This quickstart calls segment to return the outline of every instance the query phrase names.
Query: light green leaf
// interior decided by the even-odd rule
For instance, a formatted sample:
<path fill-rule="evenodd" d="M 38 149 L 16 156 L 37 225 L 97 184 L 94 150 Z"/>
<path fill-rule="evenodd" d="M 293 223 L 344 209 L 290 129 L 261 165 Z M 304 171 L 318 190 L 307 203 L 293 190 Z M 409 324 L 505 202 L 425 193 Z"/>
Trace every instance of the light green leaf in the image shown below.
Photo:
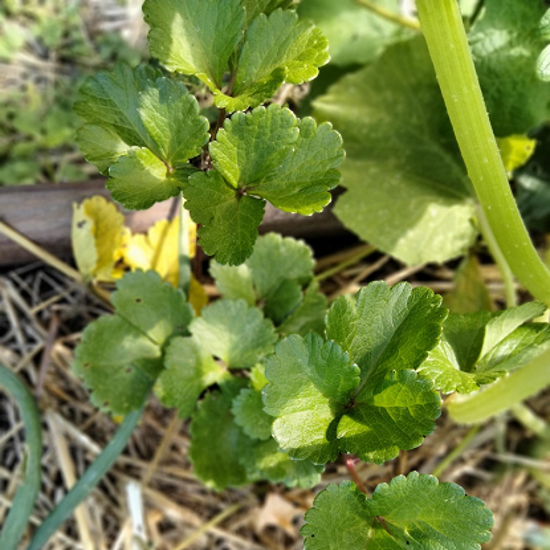
<path fill-rule="evenodd" d="M 186 200 L 186 206 L 194 222 L 201 225 L 198 232 L 201 247 L 208 255 L 215 255 L 218 263 L 236 265 L 241 264 L 252 252 L 257 236 L 257 229 L 263 218 L 265 205 L 265 201 L 245 195 L 240 195 L 237 190 L 230 186 L 217 171 L 211 171 L 207 173 L 200 172 L 191 176 L 183 189 L 183 194 Z"/>
<path fill-rule="evenodd" d="M 267 385 L 268 381 L 265 375 L 265 366 L 262 364 L 257 364 L 251 369 L 250 374 L 250 379 L 252 386 L 255 390 L 260 391 Z"/>
<path fill-rule="evenodd" d="M 181 418 L 188 418 L 194 410 L 199 397 L 205 389 L 221 381 L 225 375 L 225 370 L 213 359 L 211 355 L 192 338 L 175 337 L 171 340 L 166 349 L 164 360 L 165 369 L 158 379 L 155 391 L 164 406 L 177 408 Z"/>
<path fill-rule="evenodd" d="M 337 342 L 360 368 L 363 382 L 368 381 L 368 386 L 380 383 L 390 370 L 417 369 L 425 359 L 429 351 L 437 345 L 441 332 L 441 326 L 447 315 L 447 310 L 441 307 L 441 297 L 426 288 L 419 287 L 414 289 L 407 283 L 401 283 L 390 288 L 385 282 L 372 282 L 357 294 L 356 299 L 341 296 L 331 307 L 327 316 L 327 337 Z"/>
<path fill-rule="evenodd" d="M 241 0 L 241 3 L 245 9 L 246 13 L 246 26 L 248 27 L 252 21 L 262 13 L 269 15 L 278 8 L 285 8 L 292 4 L 294 0 Z"/>
<path fill-rule="evenodd" d="M 201 317 L 194 320 L 190 327 L 191 332 L 199 344 L 216 357 L 222 360 L 230 369 L 250 368 L 273 350 L 273 346 L 276 340 L 273 324 L 268 319 L 264 319 L 261 313 L 257 308 L 248 306 L 244 301 L 223 299 L 212 304 L 203 309 Z"/>
<path fill-rule="evenodd" d="M 212 91 L 222 88 L 222 81 L 224 74 L 229 68 L 229 60 L 242 38 L 245 16 L 245 12 L 239 0 L 224 0 L 222 4 L 217 0 L 146 0 L 143 7 L 146 22 L 151 28 L 148 38 L 152 55 L 156 57 L 171 71 L 175 71 L 188 75 L 195 75 L 209 86 Z"/>
<path fill-rule="evenodd" d="M 344 157 L 341 138 L 328 123 L 318 127 L 312 119 L 306 118 L 300 121 L 288 110 L 272 103 L 267 109 L 260 106 L 247 115 L 239 113 L 224 123 L 224 128 L 219 132 L 217 141 L 211 144 L 210 149 L 214 165 L 232 186 L 252 195 L 267 199 L 278 208 L 307 215 L 320 211 L 330 202 L 329 190 L 338 185 L 339 175 L 337 169 Z"/>
<path fill-rule="evenodd" d="M 246 34 L 245 40 L 238 61 L 234 84 L 231 97 L 221 93 L 217 94 L 215 100 L 217 105 L 231 111 L 244 110 L 250 107 L 256 107 L 270 98 L 285 81 L 294 84 L 301 84 L 316 77 L 319 68 L 329 61 L 328 42 L 320 30 L 307 21 L 299 21 L 295 11 L 278 9 L 268 16 L 261 14 L 253 20 Z"/>
<path fill-rule="evenodd" d="M 266 414 L 263 409 L 262 392 L 251 388 L 244 388 L 239 394 L 233 402 L 232 411 L 235 417 L 235 421 L 243 430 L 246 435 L 255 440 L 266 440 L 271 438 L 271 433 L 273 418 Z"/>
<path fill-rule="evenodd" d="M 138 270 L 131 273 L 127 273 L 117 285 L 117 290 L 112 296 L 111 301 L 118 315 L 123 317 L 161 347 L 172 335 L 181 335 L 187 333 L 187 328 L 193 317 L 193 310 L 186 301 L 185 295 L 170 284 L 163 281 L 159 274 L 154 271 L 145 272 Z"/>
<path fill-rule="evenodd" d="M 199 405 L 198 411 L 194 414 L 191 425 L 191 445 L 189 449 L 189 457 L 194 466 L 195 474 L 209 488 L 220 491 L 228 487 L 237 487 L 247 484 L 249 480 L 246 470 L 239 460 L 240 454 L 246 450 L 248 443 L 248 439 L 234 421 L 231 411 L 231 407 L 234 391 L 209 393 Z"/>
<path fill-rule="evenodd" d="M 302 529 L 306 550 L 362 550 L 366 548 L 377 550 L 395 550 L 408 547 L 412 550 L 439 550 L 443 549 L 480 550 L 481 544 L 490 541 L 493 522 L 493 516 L 480 499 L 466 495 L 462 488 L 452 483 L 439 483 L 436 477 L 412 472 L 407 476 L 398 476 L 388 484 L 378 485 L 371 499 L 360 493 L 353 483 L 345 482 L 338 486 L 330 485 L 316 497 L 313 508 L 306 513 L 306 524 Z"/>
<path fill-rule="evenodd" d="M 311 488 L 320 482 L 324 466 L 320 465 L 314 465 L 310 460 L 294 460 L 286 453 L 279 450 L 276 441 L 271 438 L 266 441 L 259 441 L 251 442 L 249 448 L 241 454 L 241 462 L 247 469 L 249 476 L 258 480 L 267 480 L 273 483 L 282 483 L 289 487 Z"/>
<path fill-rule="evenodd" d="M 96 164 L 101 171 L 111 177 L 107 185 L 114 197 L 126 207 L 133 209 L 146 209 L 155 203 L 176 195 L 194 168 L 186 161 L 198 155 L 209 138 L 209 122 L 199 114 L 200 110 L 196 100 L 182 84 L 160 76 L 156 70 L 141 66 L 133 70 L 124 64 L 118 64 L 112 72 L 104 71 L 87 80 L 80 90 L 80 97 L 75 106 L 75 110 L 85 122 L 77 136 L 77 140 L 87 160 Z"/>
<path fill-rule="evenodd" d="M 329 42 L 329 52 L 331 56 L 331 63 L 342 66 L 371 63 L 391 44 L 407 37 L 410 33 L 406 32 L 397 24 L 386 20 L 362 6 L 355 0 L 306 0 L 302 0 L 297 9 L 299 16 L 313 20 L 318 25 L 327 37 Z M 377 0 L 376 4 L 394 13 L 400 13 L 401 7 L 399 0 Z"/>
<path fill-rule="evenodd" d="M 255 305 L 256 297 L 254 290 L 251 271 L 246 263 L 237 266 L 223 265 L 213 260 L 210 265 L 210 273 L 213 278 L 220 293 L 223 297 L 234 300 L 241 299 L 251 306 Z"/>
<path fill-rule="evenodd" d="M 141 406 L 162 368 L 162 347 L 171 335 L 184 333 L 193 314 L 183 293 L 162 280 L 156 272 L 136 272 L 127 274 L 117 283 L 117 290 L 112 296 L 112 302 L 115 308 L 115 315 L 103 317 L 91 323 L 84 331 L 81 343 L 77 346 L 73 368 L 77 374 L 92 391 L 92 400 L 98 406 L 114 413 L 123 415 Z"/>
<path fill-rule="evenodd" d="M 327 300 L 324 294 L 319 291 L 319 283 L 313 282 L 306 290 L 302 301 L 298 308 L 278 327 L 278 332 L 282 335 L 298 334 L 304 336 L 310 332 L 315 332 L 319 334 L 323 334 L 325 330 L 325 318 L 327 307 Z"/>
<path fill-rule="evenodd" d="M 194 171 L 190 164 L 175 173 L 171 174 L 164 163 L 147 148 L 135 148 L 128 150 L 126 155 L 122 155 L 109 169 L 110 178 L 105 186 L 111 191 L 114 199 L 129 209 L 141 210 L 150 208 L 154 204 L 170 198 L 177 195 L 180 191 L 183 183 Z"/>
<path fill-rule="evenodd" d="M 429 379 L 417 376 L 414 371 L 402 370 L 387 376 L 379 385 L 360 392 L 355 399 L 353 408 L 347 411 L 338 424 L 337 436 L 340 442 L 340 448 L 350 453 L 356 453 L 361 460 L 381 464 L 398 456 L 400 449 L 409 450 L 421 445 L 425 437 L 435 430 L 435 420 L 441 415 L 441 400 Z"/>
<path fill-rule="evenodd" d="M 334 342 L 324 342 L 317 334 L 311 334 L 303 338 L 294 334 L 276 345 L 276 354 L 268 358 L 266 364 L 266 376 L 271 383 L 263 389 L 266 414 L 276 417 L 273 427 L 273 435 L 282 448 L 289 451 L 290 457 L 298 459 L 309 459 L 315 463 L 322 464 L 332 461 L 337 457 L 339 449 L 334 422 L 344 411 L 359 383 L 359 369 L 352 364 L 347 354 Z"/>
<path fill-rule="evenodd" d="M 319 120 L 331 120 L 343 136 L 348 157 L 342 168 L 343 182 L 348 191 L 338 201 L 334 211 L 342 222 L 363 239 L 408 264 L 417 264 L 429 261 L 443 262 L 463 254 L 473 242 L 477 233 L 472 223 L 475 213 L 473 194 L 450 124 L 426 45 L 422 38 L 391 46 L 377 62 L 340 80 L 328 93 L 314 102 L 314 115 Z"/>
<path fill-rule="evenodd" d="M 547 10 L 544 0 L 534 0 L 527 2 L 515 0 L 487 0 L 485 4 L 485 14 L 476 24 L 469 35 L 469 39 L 485 99 L 496 136 L 504 137 L 514 134 L 523 134 L 547 119 L 550 113 L 548 98 L 550 92 L 549 84 L 539 79 L 537 72 L 537 60 L 548 41 L 540 30 L 541 21 Z"/>

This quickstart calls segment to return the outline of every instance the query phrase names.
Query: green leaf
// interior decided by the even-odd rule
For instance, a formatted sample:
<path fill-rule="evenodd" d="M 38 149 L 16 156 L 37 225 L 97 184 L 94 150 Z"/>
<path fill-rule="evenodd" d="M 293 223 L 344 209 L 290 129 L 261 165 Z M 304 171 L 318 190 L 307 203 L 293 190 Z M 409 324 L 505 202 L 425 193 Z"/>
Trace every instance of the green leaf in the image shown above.
<path fill-rule="evenodd" d="M 332 0 L 302 0 L 297 10 L 300 17 L 311 19 L 318 25 L 327 37 L 330 45 L 331 64 L 342 66 L 371 63 L 382 54 L 386 47 L 403 39 L 411 33 L 406 32 L 397 24 L 386 20 L 362 6 L 354 0 L 340 0 L 336 3 Z M 399 0 L 380 0 L 375 3 L 394 13 L 399 13 L 401 6 Z"/>
<path fill-rule="evenodd" d="M 318 74 L 318 68 L 329 62 L 328 42 L 321 31 L 308 22 L 299 20 L 295 11 L 278 9 L 268 16 L 261 14 L 253 20 L 246 34 L 245 40 L 238 61 L 232 93 L 232 97 L 218 92 L 215 99 L 218 107 L 231 111 L 244 110 L 250 107 L 256 107 L 270 98 L 285 81 L 294 84 L 299 84 L 314 79 Z"/>
<path fill-rule="evenodd" d="M 472 223 L 476 213 L 472 190 L 451 127 L 425 42 L 420 38 L 392 46 L 372 65 L 342 78 L 328 93 L 314 101 L 314 115 L 319 120 L 331 120 L 342 134 L 346 145 L 347 159 L 341 168 L 345 187 L 349 190 L 339 199 L 334 212 L 348 228 L 381 250 L 409 264 L 418 264 L 430 261 L 443 262 L 463 254 L 473 242 L 477 233 Z"/>
<path fill-rule="evenodd" d="M 213 359 L 211 355 L 192 338 L 175 337 L 171 340 L 165 352 L 164 363 L 165 369 L 160 376 L 155 387 L 156 393 L 163 404 L 168 407 L 176 407 L 182 418 L 188 418 L 194 410 L 198 399 L 204 390 L 222 380 L 225 375 L 225 370 Z"/>
<path fill-rule="evenodd" d="M 192 175 L 183 190 L 183 194 L 186 200 L 185 206 L 189 211 L 194 222 L 201 225 L 198 232 L 201 247 L 208 255 L 215 255 L 218 262 L 224 264 L 237 265 L 242 263 L 252 252 L 254 244 L 257 238 L 257 229 L 263 218 L 265 205 L 265 201 L 248 196 L 239 194 L 237 190 L 228 185 L 218 171 L 211 171 L 207 173 L 201 172 Z"/>
<path fill-rule="evenodd" d="M 189 449 L 189 457 L 194 466 L 195 474 L 209 488 L 220 491 L 228 487 L 237 487 L 247 484 L 249 480 L 246 469 L 240 462 L 239 457 L 246 448 L 248 439 L 234 421 L 231 411 L 231 406 L 234 392 L 215 392 L 208 395 L 199 405 L 198 411 L 194 414 L 191 425 L 191 445 Z"/>
<path fill-rule="evenodd" d="M 263 409 L 262 395 L 260 391 L 250 388 L 244 388 L 239 394 L 233 402 L 232 411 L 235 417 L 235 421 L 243 430 L 246 435 L 253 439 L 266 440 L 271 438 L 271 433 L 273 418 L 266 414 Z"/>
<path fill-rule="evenodd" d="M 340 441 L 340 448 L 350 453 L 356 453 L 361 460 L 381 464 L 398 456 L 400 449 L 412 449 L 421 445 L 425 437 L 435 429 L 435 420 L 441 415 L 441 400 L 429 379 L 417 376 L 414 371 L 402 370 L 387 376 L 378 386 L 369 388 L 368 392 L 359 392 L 354 402 L 354 407 L 343 416 L 338 425 L 337 436 Z"/>
<path fill-rule="evenodd" d="M 258 17 L 262 13 L 269 15 L 278 8 L 285 8 L 292 4 L 294 0 L 241 0 L 241 3 L 245 9 L 246 15 L 246 26 L 248 27 L 252 21 Z"/>
<path fill-rule="evenodd" d="M 221 89 L 224 74 L 229 68 L 229 60 L 242 38 L 245 16 L 245 12 L 239 0 L 224 0 L 223 5 L 217 0 L 146 0 L 143 7 L 146 22 L 151 28 L 148 38 L 152 55 L 159 59 L 169 70 L 196 76 L 209 86 L 211 90 Z"/>
<path fill-rule="evenodd" d="M 276 417 L 273 427 L 273 435 L 282 448 L 289 451 L 290 457 L 298 459 L 309 459 L 315 463 L 322 464 L 335 460 L 338 454 L 339 446 L 336 436 L 335 421 L 344 411 L 359 383 L 359 370 L 350 360 L 348 355 L 334 342 L 323 342 L 322 338 L 314 333 L 303 338 L 294 334 L 276 345 L 275 354 L 266 360 L 266 376 L 270 382 L 264 390 L 264 409 L 267 414 Z"/>
<path fill-rule="evenodd" d="M 502 137 L 525 133 L 547 119 L 550 113 L 548 102 L 549 84 L 540 79 L 537 73 L 537 61 L 548 41 L 540 30 L 541 21 L 547 10 L 544 0 L 533 0 L 529 2 L 523 2 L 516 0 L 487 0 L 484 15 L 476 24 L 468 36 L 493 127 L 497 136 Z"/>
<path fill-rule="evenodd" d="M 124 64 L 118 64 L 112 72 L 104 71 L 87 80 L 80 90 L 80 97 L 74 108 L 85 123 L 78 133 L 77 140 L 86 158 L 111 178 L 107 184 L 115 199 L 128 208 L 145 209 L 158 202 L 176 195 L 194 169 L 187 161 L 199 154 L 209 138 L 209 122 L 200 113 L 198 102 L 182 84 L 159 76 L 158 72 L 148 67 L 140 66 L 133 70 Z"/>
<path fill-rule="evenodd" d="M 345 482 L 338 486 L 330 485 L 316 497 L 313 508 L 306 513 L 306 524 L 302 529 L 306 550 L 362 550 L 367 547 L 376 550 L 396 550 L 400 548 L 409 548 L 419 550 L 439 550 L 445 548 L 454 548 L 464 550 L 480 550 L 481 544 L 490 541 L 493 522 L 493 516 L 480 499 L 466 495 L 462 488 L 452 483 L 441 483 L 433 476 L 412 472 L 407 476 L 398 476 L 388 484 L 379 484 L 371 499 L 360 493 L 353 483 Z"/>
<path fill-rule="evenodd" d="M 237 266 L 223 265 L 213 260 L 210 265 L 210 274 L 214 279 L 217 287 L 221 295 L 226 298 L 234 300 L 241 299 L 251 306 L 255 305 L 256 299 L 254 290 L 251 270 L 246 263 Z M 257 243 L 261 240 L 261 236 Z"/>
<path fill-rule="evenodd" d="M 417 369 L 425 359 L 429 351 L 437 345 L 441 332 L 441 326 L 447 315 L 447 310 L 441 307 L 441 297 L 426 288 L 419 287 L 414 289 L 407 283 L 401 283 L 390 288 L 385 282 L 372 282 L 360 291 L 355 299 L 341 296 L 331 307 L 327 316 L 327 337 L 337 342 L 360 368 L 363 381 L 368 380 L 369 384 L 376 384 L 383 380 L 390 370 Z"/>
<path fill-rule="evenodd" d="M 259 480 L 267 480 L 273 483 L 282 483 L 289 487 L 311 488 L 320 482 L 324 466 L 314 465 L 310 460 L 294 460 L 286 453 L 279 450 L 277 442 L 271 438 L 266 441 L 251 442 L 249 448 L 241 454 L 241 462 L 246 467 L 250 477 Z"/>
<path fill-rule="evenodd" d="M 191 318 L 192 312 L 182 292 L 162 281 L 159 275 L 154 272 L 137 272 L 126 274 L 117 286 L 117 290 L 112 297 L 112 302 L 115 307 L 115 315 L 103 317 L 87 326 L 75 353 L 74 371 L 92 391 L 92 400 L 97 406 L 116 414 L 125 414 L 140 407 L 162 369 L 162 347 L 171 335 L 184 333 Z"/>
<path fill-rule="evenodd" d="M 185 295 L 168 283 L 164 282 L 158 273 L 151 271 L 145 272 L 137 270 L 131 273 L 127 273 L 117 285 L 117 290 L 112 296 L 111 301 L 118 315 L 126 319 L 134 326 L 148 336 L 154 342 L 161 346 L 173 335 L 180 335 L 185 334 L 193 316 L 193 311 L 191 307 L 186 301 Z"/>
<path fill-rule="evenodd" d="M 248 114 L 238 113 L 224 123 L 224 127 L 218 134 L 218 140 L 210 145 L 210 149 L 214 165 L 231 185 L 249 194 L 269 200 L 275 206 L 286 211 L 308 215 L 322 210 L 331 200 L 328 191 L 339 183 L 339 174 L 337 170 L 344 157 L 341 138 L 328 123 L 318 126 L 310 117 L 299 121 L 289 110 L 272 103 L 268 108 L 258 107 Z"/>
<path fill-rule="evenodd" d="M 271 353 L 276 339 L 273 324 L 268 319 L 264 319 L 260 311 L 256 308 L 248 306 L 244 301 L 223 299 L 212 304 L 203 309 L 201 318 L 197 318 L 191 323 L 190 330 L 199 345 L 216 357 L 220 359 L 231 369 L 250 368 L 264 357 Z"/>
<path fill-rule="evenodd" d="M 278 328 L 278 332 L 282 335 L 298 334 L 304 336 L 310 332 L 315 332 L 319 334 L 324 334 L 325 328 L 325 318 L 327 307 L 327 300 L 324 294 L 319 291 L 319 283 L 313 282 L 306 290 L 302 302 L 298 307 Z"/>
<path fill-rule="evenodd" d="M 477 390 L 482 385 L 492 382 L 506 372 L 526 364 L 545 351 L 549 344 L 550 326 L 540 323 L 523 325 L 545 312 L 545 305 L 537 302 L 531 302 L 507 310 L 493 313 L 485 312 L 462 315 L 451 314 L 444 325 L 443 337 L 438 347 L 434 349 L 418 370 L 431 379 L 443 393 L 454 391 L 461 393 L 470 393 Z"/>
<path fill-rule="evenodd" d="M 478 259 L 473 255 L 469 255 L 464 259 L 455 273 L 453 290 L 444 296 L 444 304 L 454 313 L 461 314 L 474 313 L 480 311 L 491 311 L 494 309 L 490 295 L 482 277 Z"/>

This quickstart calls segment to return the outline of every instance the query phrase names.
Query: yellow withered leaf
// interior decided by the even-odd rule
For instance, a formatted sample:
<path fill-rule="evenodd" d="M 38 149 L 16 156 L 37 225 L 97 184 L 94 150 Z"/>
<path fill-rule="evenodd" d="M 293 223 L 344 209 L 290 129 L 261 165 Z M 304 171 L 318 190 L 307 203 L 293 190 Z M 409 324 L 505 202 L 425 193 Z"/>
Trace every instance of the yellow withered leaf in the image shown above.
<path fill-rule="evenodd" d="M 74 257 L 78 268 L 85 281 L 95 280 L 102 281 L 112 281 L 116 276 L 115 265 L 120 258 L 120 253 L 124 230 L 124 216 L 119 212 L 114 204 L 100 196 L 95 196 L 78 204 L 73 204 L 73 216 L 71 238 Z"/>
<path fill-rule="evenodd" d="M 525 164 L 531 157 L 534 153 L 536 146 L 536 140 L 530 139 L 524 135 L 513 135 L 505 138 L 498 138 L 497 141 L 505 167 L 507 172 L 512 172 Z"/>
<path fill-rule="evenodd" d="M 188 300 L 197 315 L 201 314 L 202 310 L 208 303 L 208 296 L 204 288 L 196 278 L 192 274 L 191 276 L 189 288 L 189 296 Z"/>

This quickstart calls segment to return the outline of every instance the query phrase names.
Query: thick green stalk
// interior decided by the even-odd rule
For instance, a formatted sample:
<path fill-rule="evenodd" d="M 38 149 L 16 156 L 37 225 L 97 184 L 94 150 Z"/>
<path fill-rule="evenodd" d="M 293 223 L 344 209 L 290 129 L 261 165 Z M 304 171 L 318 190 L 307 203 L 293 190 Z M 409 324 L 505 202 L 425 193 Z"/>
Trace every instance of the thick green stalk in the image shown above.
<path fill-rule="evenodd" d="M 36 500 L 39 493 L 41 482 L 41 468 L 42 448 L 41 425 L 40 416 L 33 397 L 18 377 L 0 363 L 0 387 L 13 397 L 20 409 L 25 429 L 25 436 L 27 451 L 24 470 L 24 482 L 15 494 L 10 511 L 2 527 L 0 538 L 0 549 L 5 550 L 17 550 L 20 540 L 27 527 Z"/>
<path fill-rule="evenodd" d="M 541 260 L 531 241 L 518 210 L 492 129 L 480 87 L 459 8 L 457 0 L 416 0 L 419 18 L 458 143 L 481 206 L 500 249 L 513 272 L 534 297 L 550 306 L 550 272 Z"/>
<path fill-rule="evenodd" d="M 100 480 L 110 469 L 127 444 L 143 412 L 143 407 L 139 410 L 133 411 L 127 415 L 113 438 L 107 446 L 90 466 L 79 480 L 45 520 L 36 532 L 27 550 L 40 550 L 45 547 L 47 542 L 53 534 L 73 512 L 76 507 L 90 494 Z"/>

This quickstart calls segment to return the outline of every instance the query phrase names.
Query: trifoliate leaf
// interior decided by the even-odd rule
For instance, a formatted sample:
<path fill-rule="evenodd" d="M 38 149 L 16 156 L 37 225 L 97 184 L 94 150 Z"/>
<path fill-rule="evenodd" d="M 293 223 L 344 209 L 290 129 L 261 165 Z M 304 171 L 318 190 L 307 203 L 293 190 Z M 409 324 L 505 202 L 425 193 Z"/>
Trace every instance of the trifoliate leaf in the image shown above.
<path fill-rule="evenodd" d="M 310 460 L 294 460 L 286 453 L 279 450 L 275 439 L 271 438 L 266 441 L 258 441 L 250 442 L 249 447 L 241 455 L 241 463 L 246 467 L 250 477 L 259 480 L 267 480 L 273 483 L 282 483 L 289 487 L 296 487 L 311 488 L 319 483 L 324 469 L 324 465 L 314 465 Z"/>
<path fill-rule="evenodd" d="M 207 254 L 216 256 L 217 261 L 223 264 L 237 265 L 242 263 L 252 252 L 257 236 L 257 229 L 263 218 L 265 205 L 265 201 L 245 195 L 241 195 L 238 190 L 230 186 L 217 171 L 211 171 L 207 173 L 200 172 L 191 176 L 183 190 L 183 194 L 186 200 L 186 206 L 194 222 L 201 225 L 198 231 L 200 245 Z"/>
<path fill-rule="evenodd" d="M 262 392 L 251 388 L 244 388 L 239 394 L 233 402 L 232 411 L 235 417 L 235 422 L 242 428 L 246 435 L 253 439 L 264 440 L 271 438 L 271 431 L 273 418 L 266 414 L 263 409 Z"/>
<path fill-rule="evenodd" d="M 186 161 L 198 155 L 209 138 L 207 120 L 199 114 L 200 110 L 196 100 L 182 84 L 160 76 L 157 71 L 142 66 L 133 70 L 125 65 L 119 63 L 112 72 L 101 72 L 86 81 L 80 91 L 80 98 L 75 105 L 75 110 L 86 123 L 77 136 L 77 140 L 86 158 L 111 178 L 107 185 L 117 200 L 130 209 L 145 209 L 155 203 L 176 195 L 193 169 Z"/>
<path fill-rule="evenodd" d="M 340 448 L 350 453 L 356 453 L 361 460 L 380 464 L 397 456 L 400 449 L 410 450 L 422 444 L 424 438 L 435 430 L 435 421 L 441 414 L 441 400 L 439 395 L 433 388 L 431 381 L 426 378 L 418 377 L 414 371 L 401 370 L 387 376 L 379 385 L 359 391 L 354 401 L 354 406 L 343 416 L 338 425 L 337 436 L 340 442 Z"/>
<path fill-rule="evenodd" d="M 117 291 L 112 295 L 111 300 L 117 314 L 126 319 L 134 326 L 145 334 L 154 342 L 161 346 L 173 335 L 182 335 L 186 333 L 188 325 L 193 317 L 193 313 L 182 292 L 173 288 L 169 283 L 163 282 L 159 275 L 152 271 L 147 272 L 138 271 L 126 274 L 117 285 Z"/>
<path fill-rule="evenodd" d="M 258 106 L 270 98 L 285 81 L 294 84 L 301 84 L 316 77 L 318 73 L 318 68 L 329 62 L 328 42 L 320 30 L 314 27 L 310 22 L 299 20 L 295 11 L 278 9 L 268 16 L 261 14 L 253 20 L 246 34 L 237 64 L 237 69 L 231 96 L 218 93 L 215 99 L 217 105 L 232 112 Z"/>
<path fill-rule="evenodd" d="M 510 173 L 513 172 L 527 163 L 534 153 L 537 145 L 537 141 L 524 135 L 515 135 L 497 139 L 498 146 L 503 160 L 506 171 Z"/>
<path fill-rule="evenodd" d="M 460 393 L 470 393 L 479 389 L 480 385 L 489 383 L 505 373 L 527 363 L 545 351 L 549 344 L 550 330 L 546 324 L 539 323 L 523 325 L 544 313 L 545 305 L 537 302 L 532 302 L 508 310 L 493 313 L 485 312 L 463 315 L 450 315 L 444 325 L 443 337 L 438 347 L 431 352 L 428 358 L 418 370 L 433 381 L 436 387 L 445 393 L 456 391 Z"/>
<path fill-rule="evenodd" d="M 476 235 L 472 220 L 475 216 L 475 205 L 470 183 L 460 156 L 425 42 L 420 38 L 391 46 L 377 62 L 340 80 L 328 93 L 314 101 L 314 115 L 319 120 L 331 120 L 342 134 L 346 145 L 347 159 L 342 168 L 343 182 L 348 191 L 339 199 L 334 212 L 348 228 L 383 251 L 409 264 L 417 264 L 429 261 L 443 262 L 463 254 L 473 242 Z"/>
<path fill-rule="evenodd" d="M 398 476 L 388 484 L 379 484 L 371 498 L 367 498 L 350 482 L 344 482 L 340 486 L 330 485 L 316 497 L 313 508 L 306 513 L 306 524 L 302 529 L 306 550 L 339 550 L 343 548 L 351 550 L 362 550 L 368 547 L 377 550 L 396 550 L 400 548 L 409 548 L 417 550 L 436 550 L 453 548 L 463 550 L 481 550 L 481 544 L 490 541 L 493 522 L 493 516 L 480 499 L 466 495 L 462 488 L 452 483 L 441 483 L 433 476 L 412 472 L 407 476 Z"/>
<path fill-rule="evenodd" d="M 245 12 L 239 0 L 224 0 L 222 4 L 217 0 L 147 0 L 143 7 L 146 22 L 151 28 L 148 38 L 152 55 L 159 59 L 169 70 L 196 76 L 214 90 L 222 88 L 224 74 L 229 68 L 229 60 L 242 38 L 243 28 L 245 20 Z"/>
<path fill-rule="evenodd" d="M 264 319 L 261 312 L 257 308 L 248 306 L 245 301 L 222 299 L 203 309 L 202 316 L 193 321 L 190 328 L 191 332 L 199 344 L 213 355 L 223 361 L 230 369 L 250 368 L 273 350 L 273 346 L 276 340 L 273 324 L 268 319 Z"/>
<path fill-rule="evenodd" d="M 447 315 L 447 310 L 441 307 L 442 298 L 426 288 L 419 287 L 414 289 L 407 283 L 401 283 L 390 288 L 385 282 L 372 282 L 357 294 L 356 298 L 341 297 L 331 307 L 327 316 L 327 337 L 335 341 L 350 354 L 351 359 L 360 367 L 362 379 L 368 379 L 370 384 L 378 384 L 390 370 L 415 369 L 423 362 L 429 351 L 437 345 L 441 332 L 441 326 Z"/>
<path fill-rule="evenodd" d="M 227 372 L 212 358 L 213 357 L 192 338 L 175 337 L 171 340 L 166 349 L 164 361 L 165 369 L 159 377 L 155 390 L 161 401 L 166 407 L 176 407 L 182 418 L 187 418 L 191 415 L 202 392 L 207 388 L 223 379 Z"/>
<path fill-rule="evenodd" d="M 549 116 L 548 94 L 550 89 L 548 83 L 541 81 L 537 72 L 537 60 L 548 41 L 540 31 L 540 23 L 547 10 L 544 0 L 534 0 L 527 2 L 515 0 L 488 0 L 485 4 L 485 14 L 476 23 L 469 36 L 469 40 L 493 127 L 497 136 L 503 137 L 515 134 L 523 134 L 537 126 Z"/>
<path fill-rule="evenodd" d="M 117 284 L 117 290 L 112 296 L 112 302 L 115 308 L 115 315 L 102 317 L 85 328 L 82 339 L 75 352 L 74 370 L 92 390 L 92 399 L 95 404 L 116 414 L 125 414 L 141 406 L 162 368 L 162 346 L 169 337 L 185 331 L 192 314 L 183 294 L 162 281 L 155 272 L 126 274 Z"/>
<path fill-rule="evenodd" d="M 306 290 L 302 301 L 298 308 L 278 327 L 278 332 L 282 335 L 298 334 L 304 336 L 310 332 L 315 332 L 323 335 L 325 328 L 325 318 L 327 307 L 327 300 L 324 294 L 319 291 L 319 283 L 313 282 Z"/>
<path fill-rule="evenodd" d="M 84 201 L 79 205 L 73 205 L 73 215 L 71 236 L 73 252 L 77 266 L 85 281 L 96 279 L 103 281 L 109 281 L 113 280 L 115 264 L 120 256 L 120 247 L 123 241 L 124 229 L 124 217 L 113 204 L 98 195 Z"/>
<path fill-rule="evenodd" d="M 228 487 L 235 487 L 244 485 L 249 482 L 247 472 L 239 459 L 242 453 L 246 450 L 249 440 L 234 421 L 231 409 L 233 395 L 229 392 L 215 392 L 206 396 L 199 405 L 198 411 L 194 414 L 191 424 L 191 445 L 189 449 L 189 457 L 194 466 L 195 474 L 207 487 L 220 491 Z"/>
<path fill-rule="evenodd" d="M 331 58 L 331 64 L 342 66 L 357 64 L 363 65 L 374 61 L 384 50 L 387 46 L 405 38 L 411 33 L 404 32 L 402 27 L 395 23 L 388 21 L 367 9 L 354 0 L 340 0 L 336 3 L 332 0 L 302 0 L 298 6 L 298 14 L 302 17 L 313 20 L 321 29 L 328 38 Z M 399 0 L 378 0 L 376 4 L 394 13 L 400 13 L 401 7 Z"/>
<path fill-rule="evenodd" d="M 475 255 L 468 255 L 461 263 L 454 276 L 454 287 L 452 291 L 444 296 L 444 305 L 448 307 L 452 312 L 460 314 L 473 313 L 480 311 L 492 311 L 494 308 L 491 298 L 482 276 L 478 260 Z"/>
<path fill-rule="evenodd" d="M 290 457 L 298 459 L 309 459 L 318 464 L 324 464 L 335 459 L 339 450 L 339 444 L 336 438 L 336 422 L 343 413 L 359 383 L 359 369 L 350 360 L 348 355 L 334 342 L 323 342 L 322 338 L 314 333 L 303 338 L 294 334 L 276 345 L 276 354 L 268 358 L 266 364 L 266 376 L 270 382 L 264 389 L 264 408 L 267 414 L 276 417 L 273 427 L 273 435 L 282 448 L 289 451 Z"/>

